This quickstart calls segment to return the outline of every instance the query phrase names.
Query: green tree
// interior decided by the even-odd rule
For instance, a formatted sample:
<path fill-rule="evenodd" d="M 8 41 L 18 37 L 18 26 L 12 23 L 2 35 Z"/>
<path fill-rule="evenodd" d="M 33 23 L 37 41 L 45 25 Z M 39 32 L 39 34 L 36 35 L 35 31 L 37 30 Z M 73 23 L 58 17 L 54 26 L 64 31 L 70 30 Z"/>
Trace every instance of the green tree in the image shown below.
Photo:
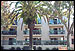
<path fill-rule="evenodd" d="M 74 12 L 72 11 L 72 8 L 74 8 L 74 1 L 55 1 L 55 2 L 52 8 L 54 9 L 54 12 L 53 13 L 54 13 L 54 19 L 55 17 L 58 16 L 58 18 L 61 19 L 63 24 L 64 24 L 67 30 L 68 34 L 67 34 L 67 47 L 69 47 L 70 48 L 70 43 L 69 43 L 69 35 L 70 35 L 70 19 L 71 18 L 70 15 L 74 14 Z M 68 18 L 68 20 L 65 19 L 63 21 L 62 19 L 64 15 L 66 17 Z M 67 9 L 67 11 L 64 12 L 62 12 L 64 9 Z M 68 22 L 68 24 L 65 23 Z M 67 21 L 65 22 L 65 21 Z M 48 4 L 49 5 L 49 4 Z M 67 26 L 68 25 L 68 26 Z"/>
<path fill-rule="evenodd" d="M 54 1 L 54 4 L 50 3 L 53 2 L 53 1 L 43 1 L 44 5 L 48 7 L 45 10 L 47 10 L 45 11 L 45 14 L 47 18 L 51 19 L 51 18 L 58 18 L 61 19 L 62 23 L 65 25 L 66 28 L 68 33 L 67 35 L 67 47 L 69 47 L 70 48 L 69 44 L 70 45 L 70 43 L 69 43 L 69 35 L 70 35 L 70 19 L 71 18 L 70 15 L 73 15 L 75 13 L 73 12 L 72 7 L 74 9 L 74 1 Z M 64 20 L 62 19 L 64 15 L 66 18 L 68 18 L 68 20 L 65 19 Z M 63 12 L 64 9 L 67 9 L 68 10 Z M 44 15 L 44 9 L 42 14 Z M 48 16 L 49 14 L 50 16 Z M 67 24 L 67 22 L 69 23 Z M 68 25 L 68 26 L 67 26 Z"/>
<path fill-rule="evenodd" d="M 66 16 L 68 18 L 67 22 L 68 22 L 68 27 L 66 23 L 66 26 L 67 26 L 67 32 L 69 33 L 67 34 L 67 47 L 68 47 L 68 49 L 70 48 L 69 34 L 70 35 L 70 19 L 71 17 L 70 16 L 71 14 L 73 14 L 72 10 L 71 9 L 74 8 L 74 1 L 62 1 L 62 3 L 60 5 L 63 7 L 63 9 L 66 8 L 68 10 L 65 12 L 66 14 L 64 14 L 64 16 Z M 61 12 L 59 12 L 59 10 L 58 10 L 59 13 L 61 13 Z M 61 15 L 61 14 L 60 15 Z M 63 15 L 63 14 L 62 15 Z"/>
<path fill-rule="evenodd" d="M 37 18 L 37 13 L 39 15 L 40 18 L 43 17 L 44 19 L 46 21 L 45 19 L 44 16 L 46 16 L 47 20 L 49 22 L 49 19 L 51 19 L 51 18 L 58 18 L 61 19 L 62 23 L 65 25 L 66 28 L 68 33 L 67 35 L 67 40 L 68 40 L 67 42 L 69 42 L 69 34 L 71 33 L 69 31 L 70 29 L 69 29 L 69 24 L 70 24 L 70 16 L 73 13 L 71 9 L 72 6 L 74 8 L 74 1 L 55 1 L 54 4 L 51 3 L 53 1 L 18 1 L 18 2 L 17 1 L 15 7 L 17 10 L 15 12 L 19 12 L 19 15 L 18 18 L 21 17 L 23 18 L 23 21 L 25 24 L 28 24 L 28 27 L 30 29 L 30 36 L 29 37 L 30 37 L 30 46 L 32 48 L 32 31 L 35 25 L 34 25 L 34 21 Z M 66 16 L 69 19 L 67 20 L 66 19 L 64 20 L 62 19 L 63 16 Z M 67 11 L 64 12 L 62 12 L 66 7 Z M 19 7 L 18 4 L 22 4 Z M 66 23 L 68 21 L 68 27 Z M 69 43 L 67 45 L 69 47 Z M 44 8 L 45 6 L 46 8 Z M 71 12 L 72 12 L 72 13 Z"/>

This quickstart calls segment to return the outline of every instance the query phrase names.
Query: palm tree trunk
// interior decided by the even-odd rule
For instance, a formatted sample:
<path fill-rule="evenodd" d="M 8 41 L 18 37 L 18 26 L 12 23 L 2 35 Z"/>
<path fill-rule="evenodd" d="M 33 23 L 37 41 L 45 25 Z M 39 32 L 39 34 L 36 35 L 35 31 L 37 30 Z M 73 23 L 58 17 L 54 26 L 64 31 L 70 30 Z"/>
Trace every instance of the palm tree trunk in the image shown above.
<path fill-rule="evenodd" d="M 29 24 L 28 27 L 30 29 L 29 32 L 29 42 L 30 50 L 34 49 L 33 48 L 33 44 L 32 41 L 33 43 L 32 37 L 33 39 L 33 32 L 34 24 Z"/>
<path fill-rule="evenodd" d="M 29 39 L 29 45 L 31 49 L 29 50 L 32 50 L 32 30 L 34 29 L 30 28 Z"/>

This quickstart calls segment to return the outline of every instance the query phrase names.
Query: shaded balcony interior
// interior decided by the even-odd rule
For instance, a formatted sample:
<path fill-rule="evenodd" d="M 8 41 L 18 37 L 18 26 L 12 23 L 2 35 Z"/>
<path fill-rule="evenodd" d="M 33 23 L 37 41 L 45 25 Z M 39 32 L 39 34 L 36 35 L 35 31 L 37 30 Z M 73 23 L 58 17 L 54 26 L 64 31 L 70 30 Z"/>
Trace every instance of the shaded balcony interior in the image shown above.
<path fill-rule="evenodd" d="M 49 22 L 49 24 L 62 24 L 60 19 L 50 19 Z"/>
<path fill-rule="evenodd" d="M 50 29 L 49 33 L 52 34 L 65 34 L 65 30 L 62 29 L 64 28 L 50 28 Z"/>
<path fill-rule="evenodd" d="M 41 20 L 42 19 L 38 18 L 34 20 L 34 23 L 37 24 L 41 24 Z"/>
<path fill-rule="evenodd" d="M 6 35 L 17 35 L 17 27 L 10 27 L 8 30 L 4 29 L 1 31 L 1 34 Z"/>

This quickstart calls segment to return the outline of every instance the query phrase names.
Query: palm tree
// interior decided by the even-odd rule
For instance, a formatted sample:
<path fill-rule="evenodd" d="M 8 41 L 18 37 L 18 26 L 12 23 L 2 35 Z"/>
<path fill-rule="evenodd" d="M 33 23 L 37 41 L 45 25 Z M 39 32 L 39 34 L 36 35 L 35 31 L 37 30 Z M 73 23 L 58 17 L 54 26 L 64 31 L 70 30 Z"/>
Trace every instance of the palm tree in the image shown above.
<path fill-rule="evenodd" d="M 70 4 L 67 1 L 55 1 L 54 5 L 51 4 L 52 1 L 18 1 L 18 2 L 17 1 L 15 7 L 17 9 L 15 12 L 19 12 L 18 16 L 19 15 L 18 18 L 21 17 L 23 18 L 23 21 L 25 24 L 28 24 L 28 27 L 30 29 L 30 35 L 29 36 L 30 37 L 29 40 L 30 40 L 30 44 L 29 44 L 32 49 L 32 31 L 35 25 L 34 25 L 35 19 L 37 20 L 36 18 L 37 18 L 37 13 L 39 15 L 40 18 L 43 17 L 45 21 L 45 19 L 44 16 L 46 16 L 48 23 L 50 18 L 51 19 L 51 18 L 59 18 L 65 26 L 66 28 L 68 33 L 69 32 L 69 25 L 70 23 L 69 23 L 69 20 L 70 20 L 70 9 L 69 9 L 69 12 L 68 11 L 66 12 L 65 10 L 66 15 L 64 14 L 64 12 L 61 11 L 64 10 L 67 7 L 68 10 L 68 8 L 66 3 Z M 67 15 L 67 18 L 69 18 L 68 20 L 68 28 L 66 23 L 65 20 L 62 20 L 62 16 L 66 16 Z M 67 42 L 69 42 L 69 36 L 67 36 L 68 41 Z M 73 4 L 72 3 L 73 3 L 73 1 L 72 2 L 70 1 L 71 2 L 71 6 L 73 6 Z M 47 8 L 43 8 L 43 6 L 47 6 Z M 17 5 L 20 4 L 20 6 Z M 69 35 L 69 33 L 67 35 Z M 67 45 L 68 46 L 69 43 Z M 69 14 L 69 17 L 68 17 Z M 64 7 L 64 6 L 66 6 Z M 49 15 L 51 15 L 49 16 Z M 69 8 L 70 8 L 70 7 Z M 62 9 L 61 8 L 62 8 Z M 68 12 L 68 13 L 67 13 Z M 58 17 L 57 16 L 58 16 Z"/>
<path fill-rule="evenodd" d="M 9 4 L 7 2 L 3 1 L 1 1 L 1 25 L 8 24 L 7 19 L 8 21 L 8 16 L 9 10 L 8 12 L 9 8 Z"/>
<path fill-rule="evenodd" d="M 1 1 L 1 26 L 4 25 L 6 25 L 6 29 L 8 29 L 10 26 L 7 25 L 12 25 L 14 23 L 15 25 L 14 20 L 17 20 L 17 17 L 16 17 L 18 13 L 15 13 L 14 10 L 11 12 L 10 11 L 10 4 L 9 6 L 8 1 Z"/>
<path fill-rule="evenodd" d="M 14 11 L 19 13 L 17 14 L 19 15 L 18 18 L 21 17 L 23 18 L 23 22 L 26 24 L 28 24 L 28 28 L 30 29 L 29 38 L 30 42 L 29 40 L 29 45 L 32 50 L 32 31 L 35 25 L 33 24 L 35 24 L 35 20 L 37 20 L 37 12 L 36 14 L 37 11 L 35 5 L 36 5 L 40 2 L 38 1 L 34 1 L 36 2 L 30 1 L 18 1 L 17 3 L 16 1 L 15 8 L 18 9 Z M 20 6 L 17 5 L 20 4 Z M 12 3 L 11 2 L 11 4 L 12 4 Z"/>

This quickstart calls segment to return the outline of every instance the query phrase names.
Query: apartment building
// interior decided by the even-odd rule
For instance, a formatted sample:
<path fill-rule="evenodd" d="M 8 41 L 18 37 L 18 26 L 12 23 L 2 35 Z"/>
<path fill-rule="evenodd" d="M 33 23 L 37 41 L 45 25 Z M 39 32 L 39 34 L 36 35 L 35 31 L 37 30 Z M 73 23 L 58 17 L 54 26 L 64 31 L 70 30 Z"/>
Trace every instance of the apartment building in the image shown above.
<path fill-rule="evenodd" d="M 35 26 L 33 30 L 33 46 L 35 46 L 37 50 L 38 47 L 41 47 L 43 50 L 47 48 L 51 49 L 55 47 L 56 47 L 56 48 L 65 46 L 66 48 L 67 44 L 67 32 L 65 27 L 64 24 L 62 24 L 61 20 L 57 18 L 53 19 L 48 19 L 50 20 L 48 25 L 47 19 L 46 22 L 42 19 L 40 20 L 39 18 L 38 20 L 38 25 L 35 21 Z M 12 47 L 16 47 L 14 48 L 18 47 L 22 47 L 21 48 L 24 46 L 29 46 L 29 32 L 28 25 L 24 24 L 23 25 L 22 29 L 21 31 L 21 27 L 23 19 L 24 18 L 20 18 L 20 19 L 16 25 L 11 25 L 9 29 L 7 31 L 3 25 L 1 28 L 1 46 L 2 46 L 6 49 L 8 49 Z"/>

